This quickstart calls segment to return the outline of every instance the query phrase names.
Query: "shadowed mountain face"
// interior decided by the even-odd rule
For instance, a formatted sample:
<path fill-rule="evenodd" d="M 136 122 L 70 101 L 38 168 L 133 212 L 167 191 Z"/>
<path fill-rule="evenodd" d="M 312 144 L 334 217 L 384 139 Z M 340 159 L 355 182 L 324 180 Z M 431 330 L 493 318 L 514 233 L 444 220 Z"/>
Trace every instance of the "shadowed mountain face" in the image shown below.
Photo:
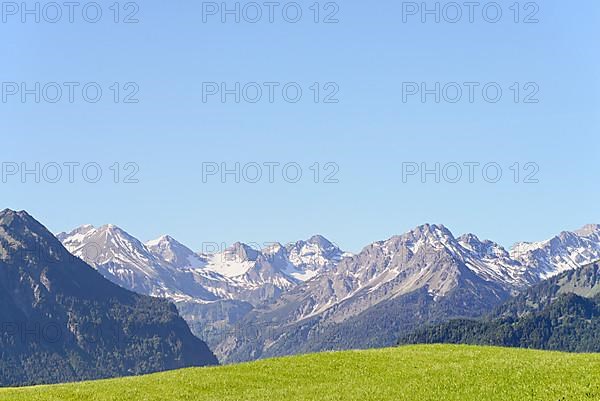
<path fill-rule="evenodd" d="M 71 255 L 47 229 L 25 212 L 5 210 L 0 213 L 0 354 L 0 385 L 21 385 L 83 380 L 139 374 L 184 367 L 217 364 L 216 359 L 205 343 L 193 336 L 184 320 L 180 318 L 174 305 L 166 301 L 132 293 L 108 281 L 86 263 Z"/>

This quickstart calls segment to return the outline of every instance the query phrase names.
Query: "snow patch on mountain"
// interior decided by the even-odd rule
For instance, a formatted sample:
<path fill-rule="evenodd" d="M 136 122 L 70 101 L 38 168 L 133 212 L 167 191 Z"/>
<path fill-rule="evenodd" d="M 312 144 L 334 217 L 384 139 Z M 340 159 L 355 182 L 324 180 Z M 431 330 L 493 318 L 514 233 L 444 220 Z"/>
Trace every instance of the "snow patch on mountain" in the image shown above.
<path fill-rule="evenodd" d="M 167 235 L 163 235 L 157 239 L 146 242 L 146 246 L 152 254 L 175 267 L 182 269 L 195 269 L 203 266 L 207 263 L 190 249 L 173 238 Z"/>
<path fill-rule="evenodd" d="M 97 228 L 89 224 L 79 227 L 69 233 L 61 233 L 57 236 L 69 251 L 86 261 L 109 279 L 128 289 L 150 295 L 169 298 L 177 302 L 209 303 L 219 300 L 243 300 L 254 303 L 259 303 L 276 296 L 334 266 L 345 254 L 323 237 L 318 236 L 286 246 L 278 245 L 261 252 L 243 243 L 237 243 L 221 252 L 213 254 L 196 253 L 168 235 L 143 243 L 117 226 L 110 224 Z"/>
<path fill-rule="evenodd" d="M 573 232 L 565 231 L 554 237 L 544 241 L 536 242 L 523 242 L 515 244 L 510 252 L 511 257 L 527 267 L 535 275 L 541 279 L 547 279 L 568 270 L 576 269 L 582 266 L 600 260 L 600 225 L 591 224 Z"/>

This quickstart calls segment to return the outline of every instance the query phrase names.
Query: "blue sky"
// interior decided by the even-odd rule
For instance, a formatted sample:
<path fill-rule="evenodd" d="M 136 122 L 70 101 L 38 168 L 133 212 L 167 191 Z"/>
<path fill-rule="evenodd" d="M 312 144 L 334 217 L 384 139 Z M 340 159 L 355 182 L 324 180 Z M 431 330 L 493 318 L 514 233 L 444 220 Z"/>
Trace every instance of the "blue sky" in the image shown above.
<path fill-rule="evenodd" d="M 196 250 L 208 242 L 286 242 L 321 233 L 350 251 L 426 222 L 444 223 L 457 235 L 468 231 L 508 246 L 519 240 L 541 240 L 560 231 L 600 221 L 598 177 L 600 61 L 597 46 L 600 4 L 590 0 L 569 4 L 555 0 L 540 2 L 535 24 L 514 23 L 513 1 L 499 1 L 503 16 L 497 24 L 484 21 L 479 7 L 471 24 L 465 14 L 459 23 L 420 21 L 419 15 L 402 18 L 402 1 L 338 2 L 337 24 L 313 23 L 312 2 L 298 2 L 304 13 L 299 23 L 287 23 L 276 9 L 274 23 L 269 23 L 265 14 L 259 23 L 220 23 L 220 15 L 203 17 L 202 2 L 161 2 L 150 0 L 139 3 L 138 24 L 113 23 L 112 2 L 100 1 L 103 17 L 96 25 L 83 20 L 77 9 L 74 22 L 34 23 L 4 11 L 5 22 L 0 22 L 0 74 L 6 101 L 0 103 L 2 142 L 0 157 L 5 175 L 0 183 L 3 206 L 28 210 L 56 233 L 84 223 L 115 223 L 145 241 L 166 232 Z M 294 82 L 304 90 L 299 103 L 289 103 L 276 91 L 275 102 L 235 103 L 230 95 L 223 104 L 216 95 L 203 102 L 203 82 L 234 83 Z M 456 103 L 412 96 L 403 103 L 404 82 L 426 83 L 429 88 L 454 82 L 496 83 L 504 91 L 498 103 L 485 102 L 479 88 L 472 104 L 465 95 Z M 264 177 L 257 184 L 212 176 L 203 181 L 203 163 L 249 166 L 271 162 L 301 166 L 303 174 L 298 183 L 285 182 L 278 167 L 273 184 Z M 51 82 L 96 82 L 104 92 L 98 103 L 86 102 L 77 88 L 72 104 L 64 96 L 56 103 L 8 94 L 12 82 L 43 86 Z M 458 183 L 436 182 L 432 175 L 403 178 L 403 162 L 450 167 L 470 162 L 500 166 L 504 175 L 497 183 L 486 182 L 478 167 L 473 184 L 464 176 Z M 37 161 L 50 176 L 55 162 L 63 166 L 61 179 L 54 183 L 31 174 L 21 178 L 22 163 L 31 170 Z M 313 83 L 319 83 L 321 101 L 328 92 L 327 83 L 338 85 L 337 103 L 313 102 Z M 85 182 L 80 166 L 96 162 L 103 174 L 98 183 Z M 137 183 L 122 183 L 128 162 L 138 165 Z M 536 84 L 538 103 L 523 103 L 527 82 Z M 327 162 L 337 165 L 336 183 L 322 183 Z M 525 163 L 535 163 L 537 183 L 525 183 Z M 136 103 L 122 104 L 123 97 L 137 86 Z M 73 184 L 66 178 L 68 162 L 77 162 Z M 520 21 L 535 10 L 521 2 Z M 320 20 L 336 9 L 321 3 Z M 119 103 L 113 102 L 114 82 L 120 83 Z M 312 166 L 319 162 L 319 183 L 314 182 Z M 520 84 L 519 103 L 513 101 L 515 81 Z M 519 163 L 519 183 L 514 183 L 514 163 Z M 116 161 L 121 173 L 116 184 L 113 175 Z M 119 14 L 120 21 L 134 9 L 130 7 Z M 15 163 L 20 171 L 11 176 Z"/>

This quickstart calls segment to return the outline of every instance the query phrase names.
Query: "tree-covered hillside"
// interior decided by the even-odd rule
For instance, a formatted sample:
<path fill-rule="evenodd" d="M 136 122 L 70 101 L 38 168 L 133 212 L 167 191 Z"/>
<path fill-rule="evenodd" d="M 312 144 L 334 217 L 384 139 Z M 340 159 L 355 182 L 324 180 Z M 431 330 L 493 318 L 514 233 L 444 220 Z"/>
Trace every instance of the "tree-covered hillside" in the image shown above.
<path fill-rule="evenodd" d="M 485 318 L 477 320 L 461 319 L 437 325 L 421 328 L 410 334 L 401 336 L 398 344 L 429 343 L 444 343 L 493 345 L 579 352 L 600 352 L 600 269 L 597 262 L 577 270 L 567 272 L 534 286 L 522 294 L 510 300 Z"/>
<path fill-rule="evenodd" d="M 0 386 L 64 382 L 139 374 L 186 367 L 216 364 L 217 360 L 204 342 L 193 336 L 185 321 L 179 316 L 175 306 L 167 301 L 136 294 L 119 287 L 105 279 L 91 267 L 69 253 L 47 229 L 26 213 L 6 210 L 0 213 Z"/>

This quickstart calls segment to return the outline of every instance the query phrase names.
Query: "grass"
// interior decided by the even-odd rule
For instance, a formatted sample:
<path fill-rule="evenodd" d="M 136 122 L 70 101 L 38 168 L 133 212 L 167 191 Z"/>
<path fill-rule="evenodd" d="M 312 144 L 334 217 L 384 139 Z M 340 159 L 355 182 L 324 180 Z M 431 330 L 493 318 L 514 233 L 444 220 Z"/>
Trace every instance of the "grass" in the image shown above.
<path fill-rule="evenodd" d="M 600 400 L 600 354 L 575 354 L 489 347 L 433 345 L 429 346 L 411 346 L 388 349 L 317 354 L 267 360 L 251 363 L 209 368 L 186 369 L 144 376 L 71 384 L 13 389 L 0 389 L 0 401 L 253 401 L 257 400 L 272 401 L 348 401 L 404 401 L 561 401 Z"/>

